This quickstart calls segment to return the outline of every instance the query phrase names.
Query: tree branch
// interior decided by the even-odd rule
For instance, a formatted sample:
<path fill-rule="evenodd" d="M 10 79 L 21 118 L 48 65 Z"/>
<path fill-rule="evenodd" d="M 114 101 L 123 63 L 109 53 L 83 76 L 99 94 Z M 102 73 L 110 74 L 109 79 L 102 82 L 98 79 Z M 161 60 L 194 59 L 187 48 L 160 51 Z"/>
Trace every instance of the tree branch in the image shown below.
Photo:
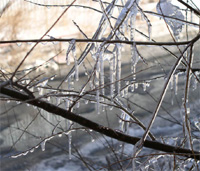
<path fill-rule="evenodd" d="M 140 138 L 127 135 L 120 132 L 104 126 L 91 121 L 83 117 L 61 108 L 55 105 L 49 103 L 42 100 L 36 99 L 32 99 L 28 96 L 20 92 L 18 92 L 12 89 L 3 87 L 0 87 L 0 93 L 11 97 L 24 102 L 35 106 L 45 110 L 46 111 L 53 114 L 58 115 L 66 119 L 68 119 L 81 125 L 112 138 L 116 139 L 120 141 L 135 145 L 140 139 Z M 187 157 L 192 158 L 196 158 L 194 159 L 200 160 L 200 156 L 199 152 L 195 151 L 192 151 L 188 149 L 180 148 L 176 146 L 172 146 L 168 145 L 155 141 L 146 140 L 144 143 L 144 147 L 145 147 L 166 152 L 168 152 Z"/>

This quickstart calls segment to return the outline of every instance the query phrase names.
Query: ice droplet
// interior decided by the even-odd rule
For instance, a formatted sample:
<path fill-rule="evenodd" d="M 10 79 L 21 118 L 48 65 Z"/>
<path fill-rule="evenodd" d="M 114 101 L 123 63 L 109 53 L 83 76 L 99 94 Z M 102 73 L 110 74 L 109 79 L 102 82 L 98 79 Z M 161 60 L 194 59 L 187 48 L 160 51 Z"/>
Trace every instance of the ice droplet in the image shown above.
<path fill-rule="evenodd" d="M 41 147 L 42 151 L 45 151 L 45 148 L 46 140 L 45 140 L 41 142 Z"/>
<path fill-rule="evenodd" d="M 109 106 L 109 110 L 113 110 L 113 106 Z"/>
<path fill-rule="evenodd" d="M 34 148 L 30 150 L 30 153 L 33 153 L 34 152 Z"/>
<path fill-rule="evenodd" d="M 33 43 L 31 42 L 27 42 L 28 45 L 31 45 Z"/>
<path fill-rule="evenodd" d="M 17 104 L 21 104 L 21 102 L 20 101 L 16 101 Z"/>
<path fill-rule="evenodd" d="M 17 42 L 19 43 L 16 43 L 19 48 L 22 44 L 21 42 Z"/>
<path fill-rule="evenodd" d="M 42 45 L 46 45 L 48 43 L 46 42 L 41 42 Z"/>

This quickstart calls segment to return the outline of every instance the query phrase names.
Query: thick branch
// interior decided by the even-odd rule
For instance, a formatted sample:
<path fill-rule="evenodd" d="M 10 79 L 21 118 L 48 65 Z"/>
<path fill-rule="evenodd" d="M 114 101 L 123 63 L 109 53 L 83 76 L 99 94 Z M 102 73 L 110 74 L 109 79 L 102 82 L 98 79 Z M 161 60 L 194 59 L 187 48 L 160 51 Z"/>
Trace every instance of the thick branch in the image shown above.
<path fill-rule="evenodd" d="M 64 118 L 68 119 L 88 128 L 112 138 L 131 144 L 135 145 L 140 139 L 140 138 L 127 135 L 107 127 L 100 125 L 85 118 L 68 111 L 57 106 L 49 103 L 42 100 L 36 99 L 30 99 L 30 97 L 26 95 L 11 89 L 10 88 L 0 87 L 0 92 L 3 94 L 11 97 L 17 99 L 38 107 L 50 113 L 61 116 Z M 199 152 L 193 152 L 190 150 L 173 146 L 168 145 L 155 141 L 145 140 L 144 145 L 145 147 L 161 151 L 172 153 L 183 156 L 193 158 L 197 158 L 195 159 L 200 160 L 200 157 Z"/>

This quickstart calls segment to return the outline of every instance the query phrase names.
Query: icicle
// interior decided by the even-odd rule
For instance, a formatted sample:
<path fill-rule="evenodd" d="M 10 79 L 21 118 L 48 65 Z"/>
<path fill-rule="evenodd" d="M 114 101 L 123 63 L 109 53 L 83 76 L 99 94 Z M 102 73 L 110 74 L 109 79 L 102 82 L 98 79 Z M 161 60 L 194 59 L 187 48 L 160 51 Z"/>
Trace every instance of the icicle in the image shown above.
<path fill-rule="evenodd" d="M 45 151 L 45 148 L 46 140 L 45 140 L 41 142 L 41 147 L 42 151 Z"/>
<path fill-rule="evenodd" d="M 22 44 L 21 42 L 17 42 L 19 43 L 16 43 L 19 48 Z"/>
<path fill-rule="evenodd" d="M 147 85 L 145 81 L 143 84 L 143 91 L 147 91 L 146 90 Z"/>
<path fill-rule="evenodd" d="M 170 85 L 171 89 L 172 91 L 174 87 L 174 81 L 173 76 L 170 81 L 171 87 Z"/>
<path fill-rule="evenodd" d="M 31 45 L 33 43 L 31 42 L 27 42 L 28 45 Z"/>
<path fill-rule="evenodd" d="M 90 89 L 93 90 L 94 89 L 94 85 L 92 81 L 92 80 L 89 81 Z"/>
<path fill-rule="evenodd" d="M 120 129 L 123 133 L 125 131 L 124 127 L 125 121 L 124 123 L 125 117 L 125 113 L 122 109 L 121 111 L 121 117 L 120 121 L 121 125 L 120 124 Z"/>
<path fill-rule="evenodd" d="M 134 92 L 135 86 L 133 83 L 131 86 L 131 92 Z"/>
<path fill-rule="evenodd" d="M 48 103 L 49 101 L 50 103 L 51 98 L 49 95 L 47 98 Z"/>
<path fill-rule="evenodd" d="M 65 106 L 66 110 L 70 110 L 69 109 L 70 102 L 69 99 L 66 99 L 65 102 Z"/>
<path fill-rule="evenodd" d="M 110 105 L 109 108 L 109 110 L 113 110 L 113 106 Z"/>
<path fill-rule="evenodd" d="M 110 60 L 110 91 L 111 101 L 113 101 L 113 98 L 115 90 L 115 83 L 114 83 L 116 74 L 116 70 L 115 66 L 116 68 L 115 61 L 115 54 L 113 51 L 113 56 Z"/>
<path fill-rule="evenodd" d="M 124 97 L 124 90 L 123 88 L 120 92 L 122 93 L 120 93 L 121 97 Z"/>
<path fill-rule="evenodd" d="M 148 30 L 149 40 L 151 40 L 152 30 L 152 26 L 150 22 L 147 22 L 148 26 Z"/>
<path fill-rule="evenodd" d="M 174 86 L 175 95 L 177 95 L 178 89 L 178 73 L 174 75 L 174 85 L 175 87 Z"/>
<path fill-rule="evenodd" d="M 99 91 L 100 85 L 99 87 L 100 83 L 99 77 L 100 75 L 100 63 L 99 59 L 100 61 L 99 57 L 100 59 L 100 55 L 97 51 L 96 56 L 96 73 L 95 71 L 96 75 L 95 81 L 96 93 L 96 104 L 97 114 L 100 114 L 100 89 Z"/>
<path fill-rule="evenodd" d="M 72 151 L 71 146 L 72 138 L 71 131 L 68 135 L 68 139 L 69 151 L 69 158 L 71 161 L 71 156 L 72 154 L 71 149 Z"/>
<path fill-rule="evenodd" d="M 34 148 L 30 150 L 30 153 L 33 153 L 34 152 Z"/>
<path fill-rule="evenodd" d="M 171 95 L 171 104 L 173 107 L 174 103 L 174 92 L 172 92 Z"/>
<path fill-rule="evenodd" d="M 134 41 L 135 33 L 135 24 L 137 12 L 137 8 L 133 7 L 132 8 L 131 12 L 130 16 L 131 14 L 130 19 L 130 33 L 131 41 Z M 136 12 L 135 10 L 136 8 Z"/>
<path fill-rule="evenodd" d="M 61 98 L 60 97 L 56 97 L 56 102 L 57 106 L 60 105 L 61 101 Z"/>
<path fill-rule="evenodd" d="M 111 59 L 110 62 L 110 91 L 111 101 L 113 101 L 114 89 L 114 71 L 113 73 L 114 69 L 113 59 Z"/>
<path fill-rule="evenodd" d="M 14 155 L 10 157 L 12 158 L 17 158 L 23 155 L 21 154 L 17 155 Z"/>
<path fill-rule="evenodd" d="M 80 102 L 78 100 L 76 103 L 76 108 L 79 108 L 80 106 Z"/>
<path fill-rule="evenodd" d="M 74 48 L 75 44 L 75 40 L 71 40 L 71 42 L 69 44 L 68 49 L 66 53 L 66 59 L 67 65 L 70 65 L 70 61 L 69 56 L 70 51 Z"/>
<path fill-rule="evenodd" d="M 99 55 L 101 56 L 99 56 L 100 64 L 100 85 L 102 86 L 101 91 L 103 96 L 105 94 L 104 85 L 104 62 L 103 57 L 103 53 L 102 51 Z M 104 99 L 105 98 L 102 98 L 102 102 Z M 101 50 L 104 51 L 104 48 Z"/>
<path fill-rule="evenodd" d="M 191 9 L 190 13 L 191 11 L 190 15 L 191 13 L 190 19 L 192 23 L 193 21 L 193 11 Z"/>
<path fill-rule="evenodd" d="M 27 151 L 21 154 L 24 156 L 26 156 L 29 152 L 30 151 Z"/>
<path fill-rule="evenodd" d="M 21 102 L 20 101 L 16 101 L 17 104 L 21 104 Z"/>
<path fill-rule="evenodd" d="M 73 44 L 72 52 L 74 60 L 75 66 L 75 80 L 78 81 L 79 79 L 79 68 L 77 59 L 76 50 L 76 43 L 74 40 L 74 46 Z"/>
<path fill-rule="evenodd" d="M 89 101 L 85 99 L 85 104 L 88 104 Z"/>
<path fill-rule="evenodd" d="M 138 83 L 135 83 L 135 89 L 139 88 L 138 87 Z"/>
<path fill-rule="evenodd" d="M 55 75 L 49 79 L 51 80 L 52 81 L 55 79 L 56 75 Z"/>
<path fill-rule="evenodd" d="M 100 93 L 98 89 L 96 92 L 96 98 L 97 106 L 96 104 L 97 110 L 97 114 L 100 114 L 100 96 L 99 98 Z"/>
<path fill-rule="evenodd" d="M 124 95 L 127 99 L 128 95 L 128 90 L 129 86 L 127 86 L 124 90 Z"/>
<path fill-rule="evenodd" d="M 118 94 L 120 94 L 121 84 L 121 80 L 120 82 L 121 78 L 121 45 L 119 44 L 115 45 L 117 46 L 117 53 L 116 51 L 117 55 L 116 57 L 117 59 L 116 73 L 117 75 L 116 74 L 117 77 L 117 85 L 118 83 L 117 90 Z"/>
<path fill-rule="evenodd" d="M 131 57 L 132 63 L 132 68 L 133 80 L 137 79 L 136 78 L 136 67 L 138 60 L 138 54 L 137 50 L 136 45 L 134 42 L 133 45 L 131 47 L 131 53 L 132 59 Z"/>
<path fill-rule="evenodd" d="M 46 45 L 48 43 L 46 42 L 41 42 L 42 45 Z"/>

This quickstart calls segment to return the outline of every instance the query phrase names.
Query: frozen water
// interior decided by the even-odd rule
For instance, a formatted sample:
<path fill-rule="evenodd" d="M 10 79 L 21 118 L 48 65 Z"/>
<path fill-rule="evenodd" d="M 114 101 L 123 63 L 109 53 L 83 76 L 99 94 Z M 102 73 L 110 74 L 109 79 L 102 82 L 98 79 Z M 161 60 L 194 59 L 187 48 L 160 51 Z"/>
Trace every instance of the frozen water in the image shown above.
<path fill-rule="evenodd" d="M 160 0 L 156 7 L 157 11 L 159 14 L 171 17 L 182 20 L 184 20 L 184 16 L 180 10 L 180 8 L 179 7 L 172 4 L 171 1 L 172 0 Z M 175 37 L 178 37 L 180 33 L 182 30 L 184 24 L 168 18 L 165 18 L 165 20 L 172 30 Z"/>

